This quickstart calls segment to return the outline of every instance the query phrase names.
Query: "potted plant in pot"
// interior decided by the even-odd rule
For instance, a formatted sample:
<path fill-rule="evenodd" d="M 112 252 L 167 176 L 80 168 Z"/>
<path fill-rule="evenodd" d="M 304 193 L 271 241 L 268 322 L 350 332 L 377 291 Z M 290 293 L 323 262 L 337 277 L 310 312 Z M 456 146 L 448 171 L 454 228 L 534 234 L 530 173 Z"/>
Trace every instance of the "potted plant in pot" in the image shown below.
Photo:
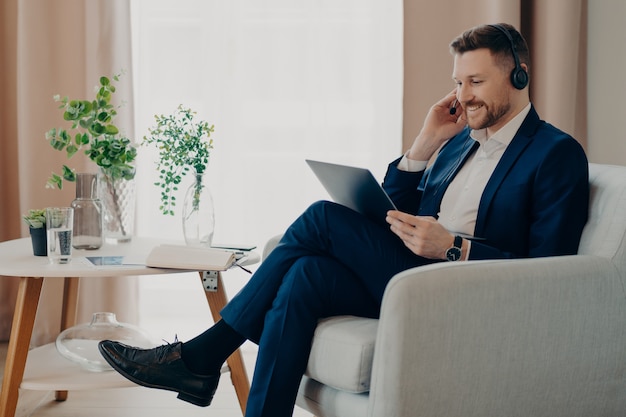
<path fill-rule="evenodd" d="M 157 169 L 159 173 L 159 180 L 154 184 L 161 189 L 161 212 L 166 215 L 174 215 L 174 209 L 176 205 L 176 198 L 175 194 L 183 178 L 190 171 L 194 177 L 194 181 L 187 191 L 184 202 L 182 215 L 183 231 L 186 243 L 193 246 L 211 246 L 214 230 L 214 212 L 212 196 L 207 185 L 205 176 L 213 143 L 211 134 L 214 130 L 214 126 L 205 121 L 199 121 L 193 120 L 197 113 L 180 105 L 172 115 L 155 115 L 156 125 L 149 129 L 149 135 L 144 137 L 143 144 L 156 146 L 159 152 L 159 159 L 157 163 Z"/>
<path fill-rule="evenodd" d="M 29 227 L 30 234 L 32 242 L 33 254 L 36 256 L 47 256 L 47 245 L 45 209 L 30 209 L 27 214 L 23 216 L 23 219 Z"/>
<path fill-rule="evenodd" d="M 99 167 L 100 195 L 104 209 L 104 233 L 107 240 L 115 242 L 129 241 L 132 235 L 134 203 L 134 184 L 135 168 L 133 164 L 137 154 L 137 149 L 129 139 L 121 134 L 114 121 L 118 109 L 110 102 L 116 90 L 115 85 L 108 77 L 103 76 L 99 79 L 100 84 L 96 89 L 96 94 L 94 100 L 78 100 L 56 95 L 54 99 L 62 104 L 58 107 L 63 110 L 63 119 L 71 124 L 71 128 L 52 128 L 46 133 L 46 137 L 53 149 L 66 152 L 68 159 L 81 151 Z M 62 189 L 64 181 L 76 181 L 76 171 L 64 164 L 61 175 L 53 172 L 47 183 L 47 187 Z M 115 75 L 112 81 L 119 81 L 119 75 Z"/>

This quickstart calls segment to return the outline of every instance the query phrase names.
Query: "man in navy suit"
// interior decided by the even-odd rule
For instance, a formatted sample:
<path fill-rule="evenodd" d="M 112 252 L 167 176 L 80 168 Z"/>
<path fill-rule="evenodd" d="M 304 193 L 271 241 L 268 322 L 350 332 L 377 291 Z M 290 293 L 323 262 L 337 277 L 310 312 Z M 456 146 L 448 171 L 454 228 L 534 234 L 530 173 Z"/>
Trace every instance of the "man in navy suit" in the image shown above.
<path fill-rule="evenodd" d="M 523 258 L 575 254 L 586 218 L 589 193 L 587 160 L 581 146 L 570 136 L 540 119 L 529 100 L 528 85 L 529 54 L 525 41 L 511 25 L 484 25 L 468 30 L 452 42 L 454 90 L 432 106 L 411 148 L 400 158 L 390 164 L 383 185 L 399 210 L 388 212 L 387 225 L 371 222 L 352 210 L 330 202 L 318 202 L 309 207 L 287 230 L 279 243 L 236 297 L 222 311 L 223 320 L 193 339 L 144 351 L 111 341 L 100 342 L 100 350 L 109 363 L 124 376 L 141 385 L 178 392 L 181 399 L 203 406 L 209 405 L 218 383 L 220 368 L 225 359 L 247 339 L 260 345 L 245 416 L 291 417 L 299 382 L 306 368 L 314 331 L 319 318 L 347 314 L 377 318 L 385 286 L 396 272 L 435 262 L 504 258 Z"/>

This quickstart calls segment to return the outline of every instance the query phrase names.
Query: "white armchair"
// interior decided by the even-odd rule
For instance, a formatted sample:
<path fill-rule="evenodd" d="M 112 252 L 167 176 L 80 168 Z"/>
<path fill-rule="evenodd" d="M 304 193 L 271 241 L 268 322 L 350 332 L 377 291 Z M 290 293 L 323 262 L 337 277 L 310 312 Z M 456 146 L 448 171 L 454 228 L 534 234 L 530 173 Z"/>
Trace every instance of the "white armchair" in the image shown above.
<path fill-rule="evenodd" d="M 578 255 L 535 259 L 443 263 L 411 269 L 396 275 L 386 288 L 379 320 L 342 316 L 321 321 L 316 331 L 307 371 L 299 390 L 297 405 L 320 417 L 461 417 L 521 416 L 546 417 L 623 417 L 626 413 L 626 167 L 590 164 L 591 203 L 589 220 L 584 230 Z M 265 254 L 272 249 L 277 240 L 273 238 L 266 247 Z"/>

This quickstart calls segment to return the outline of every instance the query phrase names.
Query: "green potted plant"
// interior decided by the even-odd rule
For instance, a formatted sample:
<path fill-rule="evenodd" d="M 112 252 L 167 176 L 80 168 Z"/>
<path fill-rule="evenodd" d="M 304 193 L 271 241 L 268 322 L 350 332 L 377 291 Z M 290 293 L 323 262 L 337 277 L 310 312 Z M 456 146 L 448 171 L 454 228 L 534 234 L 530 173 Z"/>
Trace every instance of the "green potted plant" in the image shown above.
<path fill-rule="evenodd" d="M 45 209 L 30 209 L 26 215 L 23 215 L 23 219 L 27 225 L 28 225 L 32 243 L 33 253 L 36 256 L 47 256 L 47 245 Z"/>
<path fill-rule="evenodd" d="M 188 245 L 197 245 L 210 246 L 212 240 L 214 228 L 214 214 L 212 197 L 203 178 L 206 172 L 213 143 L 211 135 L 214 131 L 214 126 L 205 121 L 193 120 L 197 113 L 188 108 L 179 105 L 176 111 L 169 115 L 155 115 L 156 125 L 149 129 L 149 135 L 145 136 L 142 144 L 155 146 L 158 150 L 159 156 L 157 167 L 159 178 L 155 185 L 161 189 L 161 204 L 159 208 L 164 215 L 174 215 L 174 209 L 176 205 L 176 192 L 184 177 L 188 172 L 193 172 L 194 181 L 186 193 L 183 209 L 183 232 Z"/>
<path fill-rule="evenodd" d="M 68 159 L 81 151 L 99 167 L 101 199 L 104 207 L 104 231 L 115 241 L 129 241 L 132 234 L 132 222 L 128 222 L 129 216 L 124 210 L 132 210 L 134 194 L 132 181 L 135 175 L 134 163 L 138 150 L 128 138 L 122 135 L 114 122 L 118 109 L 110 102 L 116 90 L 114 83 L 107 77 L 101 76 L 94 100 L 61 98 L 58 94 L 53 98 L 62 104 L 58 107 L 63 110 L 63 119 L 72 125 L 68 128 L 52 128 L 45 135 L 53 149 L 66 152 Z M 47 182 L 47 187 L 61 189 L 65 181 L 76 181 L 76 171 L 67 165 L 63 165 L 61 175 L 53 172 Z M 114 75 L 112 81 L 119 82 L 119 75 Z"/>

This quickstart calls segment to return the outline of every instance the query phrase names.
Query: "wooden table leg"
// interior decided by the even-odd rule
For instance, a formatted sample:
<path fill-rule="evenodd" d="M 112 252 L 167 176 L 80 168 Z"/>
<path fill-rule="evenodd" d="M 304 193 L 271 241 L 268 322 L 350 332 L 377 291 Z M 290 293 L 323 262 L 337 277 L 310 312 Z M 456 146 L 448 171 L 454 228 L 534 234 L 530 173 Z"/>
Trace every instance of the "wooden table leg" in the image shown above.
<path fill-rule="evenodd" d="M 60 330 L 62 331 L 76 324 L 76 320 L 78 301 L 79 278 L 75 277 L 66 277 L 64 281 L 63 302 L 62 307 L 61 326 Z M 55 400 L 60 402 L 66 400 L 68 396 L 68 391 L 55 391 Z"/>
<path fill-rule="evenodd" d="M 234 386 L 243 415 L 245 415 L 247 401 L 250 388 L 250 385 L 240 349 L 238 349 L 227 359 L 227 363 L 230 369 L 231 380 Z M 217 289 L 213 291 L 209 290 L 205 291 L 206 296 L 214 322 L 221 320 L 220 310 L 227 304 L 227 297 L 224 288 L 221 272 L 217 272 Z M 203 273 L 200 271 L 200 277 L 203 281 Z"/>
<path fill-rule="evenodd" d="M 9 341 L 4 373 L 0 395 L 0 417 L 14 417 L 18 400 L 19 388 L 23 378 L 29 347 L 43 282 L 43 278 L 21 277 L 20 281 Z"/>

